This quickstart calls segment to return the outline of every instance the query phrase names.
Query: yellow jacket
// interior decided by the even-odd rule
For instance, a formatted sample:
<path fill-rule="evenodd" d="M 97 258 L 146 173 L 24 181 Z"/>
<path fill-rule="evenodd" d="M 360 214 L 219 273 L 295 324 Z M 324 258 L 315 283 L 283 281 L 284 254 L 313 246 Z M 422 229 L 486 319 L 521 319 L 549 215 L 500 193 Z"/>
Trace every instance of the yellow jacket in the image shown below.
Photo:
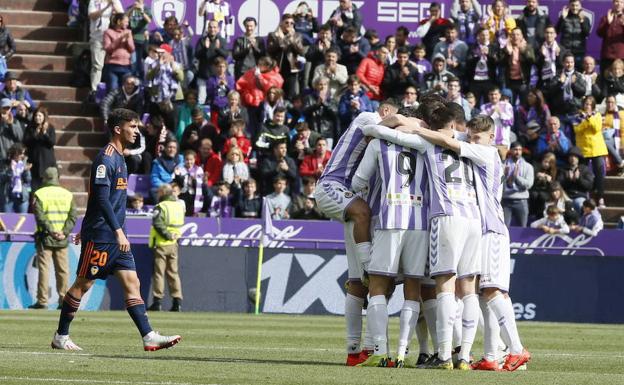
<path fill-rule="evenodd" d="M 574 125 L 574 130 L 576 138 L 576 144 L 580 149 L 583 156 L 587 158 L 602 156 L 606 156 L 608 152 L 602 133 L 602 117 L 600 113 L 596 113 L 588 118 L 581 120 L 578 124 Z"/>
<path fill-rule="evenodd" d="M 610 113 L 605 113 L 603 124 L 603 129 L 608 129 L 612 128 L 619 129 L 620 138 L 624 141 L 624 111 L 619 111 L 617 112 L 619 119 L 619 126 L 617 127 L 613 127 L 614 123 L 614 114 Z"/>
<path fill-rule="evenodd" d="M 501 21 L 499 17 L 495 15 L 491 15 L 484 23 L 484 27 L 489 30 L 490 34 L 490 43 L 496 43 L 496 34 L 499 30 Z M 516 23 L 515 19 L 511 17 L 506 15 L 504 18 L 504 26 L 506 33 L 508 37 L 510 36 L 512 31 L 516 28 Z"/>

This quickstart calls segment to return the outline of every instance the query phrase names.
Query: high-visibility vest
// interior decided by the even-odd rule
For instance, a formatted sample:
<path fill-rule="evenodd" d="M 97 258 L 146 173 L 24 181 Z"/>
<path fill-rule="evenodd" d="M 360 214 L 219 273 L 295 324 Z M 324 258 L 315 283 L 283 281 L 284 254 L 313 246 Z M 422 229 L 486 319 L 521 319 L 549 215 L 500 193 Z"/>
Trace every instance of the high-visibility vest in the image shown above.
<path fill-rule="evenodd" d="M 160 209 L 161 213 L 164 217 L 167 229 L 167 231 L 173 234 L 181 235 L 180 229 L 184 223 L 185 213 L 184 207 L 177 201 L 166 200 L 159 203 L 156 207 Z M 152 225 L 150 232 L 150 236 L 149 247 L 163 246 L 176 244 L 178 240 L 168 240 L 160 235 Z"/>
<path fill-rule="evenodd" d="M 62 231 L 70 212 L 73 198 L 73 194 L 65 188 L 54 185 L 39 188 L 35 193 L 36 198 L 41 202 L 45 217 L 51 224 L 51 231 Z M 38 224 L 38 230 L 43 232 L 43 230 Z"/>

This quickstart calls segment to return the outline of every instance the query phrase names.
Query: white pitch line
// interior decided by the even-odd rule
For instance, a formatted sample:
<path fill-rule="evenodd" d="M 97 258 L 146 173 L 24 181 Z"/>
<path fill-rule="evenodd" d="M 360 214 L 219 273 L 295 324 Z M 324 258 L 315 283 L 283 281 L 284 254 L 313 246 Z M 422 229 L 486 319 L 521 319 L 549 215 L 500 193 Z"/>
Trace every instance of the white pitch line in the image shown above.
<path fill-rule="evenodd" d="M 30 381 L 48 382 L 52 381 L 66 383 L 92 383 L 115 384 L 121 385 L 124 384 L 156 385 L 219 385 L 217 384 L 194 384 L 188 383 L 168 382 L 134 381 L 106 380 L 84 379 L 74 379 L 52 378 L 19 377 L 5 376 L 0 376 L 0 380 L 7 380 Z"/>

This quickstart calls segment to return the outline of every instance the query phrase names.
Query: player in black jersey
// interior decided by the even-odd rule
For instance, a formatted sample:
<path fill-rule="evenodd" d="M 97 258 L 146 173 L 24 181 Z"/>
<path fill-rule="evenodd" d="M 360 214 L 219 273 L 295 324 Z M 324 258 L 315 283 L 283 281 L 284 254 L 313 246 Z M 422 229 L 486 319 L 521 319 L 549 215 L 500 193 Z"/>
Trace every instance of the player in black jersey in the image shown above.
<path fill-rule="evenodd" d="M 76 244 L 82 241 L 81 252 L 76 279 L 64 298 L 58 327 L 51 344 L 53 349 L 83 350 L 69 338 L 69 326 L 80 306 L 81 299 L 94 283 L 94 279 L 106 279 L 108 275 L 114 274 L 119 280 L 124 291 L 126 308 L 137 327 L 143 339 L 144 350 L 151 351 L 170 347 L 178 343 L 181 339 L 180 335 L 162 336 L 152 330 L 146 312 L 145 305 L 140 294 L 140 284 L 124 226 L 127 194 L 127 171 L 123 153 L 124 149 L 135 141 L 138 135 L 139 116 L 134 112 L 126 109 L 115 109 L 110 114 L 107 124 L 113 139 L 96 155 L 91 168 L 87 209 L 82 224 L 82 229 L 75 239 Z"/>

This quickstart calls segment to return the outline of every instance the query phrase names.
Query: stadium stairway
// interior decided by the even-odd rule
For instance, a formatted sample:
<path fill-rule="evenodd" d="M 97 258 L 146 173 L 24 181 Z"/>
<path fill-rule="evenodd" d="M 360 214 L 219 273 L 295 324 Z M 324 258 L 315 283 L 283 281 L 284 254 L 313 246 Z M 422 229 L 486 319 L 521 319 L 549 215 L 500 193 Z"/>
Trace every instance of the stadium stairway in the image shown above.
<path fill-rule="evenodd" d="M 615 228 L 620 217 L 624 215 L 624 177 L 607 176 L 605 183 L 605 202 L 608 207 L 600 209 L 601 214 L 605 223 L 605 227 L 610 228 Z"/>
<path fill-rule="evenodd" d="M 82 105 L 88 94 L 88 90 L 74 88 L 69 86 L 73 61 L 71 55 L 72 46 L 89 46 L 82 42 L 82 30 L 67 27 L 67 5 L 61 0 L 0 0 L 3 16 L 16 41 L 17 52 L 9 61 L 9 69 L 16 74 L 23 85 L 40 105 L 48 108 L 51 122 L 55 128 L 57 137 L 55 149 L 56 157 L 60 167 L 60 183 L 73 192 L 77 205 L 82 213 L 86 207 L 88 180 L 90 164 L 98 149 L 106 143 L 106 135 L 102 129 L 103 124 L 96 111 L 86 111 Z"/>

